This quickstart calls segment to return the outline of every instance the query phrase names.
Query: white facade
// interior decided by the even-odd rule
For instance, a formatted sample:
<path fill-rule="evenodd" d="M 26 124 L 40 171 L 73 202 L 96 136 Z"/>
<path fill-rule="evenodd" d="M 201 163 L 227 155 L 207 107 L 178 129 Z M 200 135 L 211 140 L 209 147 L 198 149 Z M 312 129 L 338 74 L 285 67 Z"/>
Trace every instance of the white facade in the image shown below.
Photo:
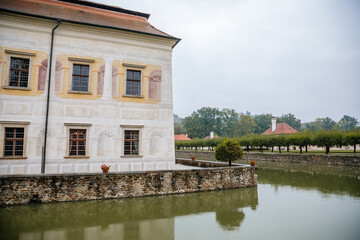
<path fill-rule="evenodd" d="M 110 172 L 167 169 L 173 169 L 175 164 L 173 118 L 172 77 L 172 50 L 175 40 L 137 33 L 62 22 L 59 28 L 55 30 L 49 111 L 47 148 L 45 173 L 72 173 L 101 172 L 100 165 L 105 164 L 110 165 Z M 48 77 L 48 59 L 50 51 L 51 31 L 56 25 L 54 21 L 0 12 L 0 72 L 1 78 L 0 101 L 0 125 L 1 129 L 0 148 L 0 174 L 39 174 L 41 170 L 42 149 L 44 142 L 44 135 Z M 18 54 L 30 57 L 30 89 L 20 89 L 8 88 L 9 57 Z M 23 157 L 11 158 L 4 156 L 4 128 L 22 126 L 25 130 Z M 89 92 L 85 94 L 71 92 L 73 62 L 86 63 L 90 65 L 90 75 Z M 69 129 L 86 129 L 86 154 L 83 158 L 69 156 Z M 133 69 L 141 71 L 141 96 L 126 96 L 126 69 Z M 139 154 L 134 156 L 124 155 L 124 133 L 126 129 L 139 131 Z M 153 72 L 157 73 L 158 81 L 151 83 Z"/>

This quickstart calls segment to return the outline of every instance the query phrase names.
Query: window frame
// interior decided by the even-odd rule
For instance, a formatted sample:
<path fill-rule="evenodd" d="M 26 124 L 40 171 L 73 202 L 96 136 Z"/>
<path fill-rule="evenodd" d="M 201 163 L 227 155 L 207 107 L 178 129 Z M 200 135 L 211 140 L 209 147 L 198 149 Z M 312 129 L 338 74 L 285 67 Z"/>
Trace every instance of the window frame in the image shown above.
<path fill-rule="evenodd" d="M 126 95 L 137 96 L 141 96 L 141 80 L 142 72 L 138 70 L 128 69 L 126 71 L 126 90 L 125 88 L 126 93 L 125 93 Z M 139 89 L 138 93 L 140 94 L 135 94 L 134 83 L 138 83 L 139 85 Z M 128 93 L 128 82 L 132 82 L 132 84 L 131 93 Z M 140 78 L 139 80 L 135 79 L 135 73 L 139 73 L 140 74 Z M 132 78 L 128 78 L 128 73 L 131 72 L 132 72 Z"/>
<path fill-rule="evenodd" d="M 71 91 L 85 92 L 89 92 L 89 77 L 90 71 L 89 73 L 90 67 L 88 64 L 81 64 L 73 63 L 72 81 L 72 86 Z M 81 89 L 82 78 L 87 78 L 86 91 Z M 77 90 L 73 89 L 74 87 L 74 77 L 79 77 L 79 85 Z M 78 65 L 80 72 L 79 74 L 74 74 L 74 67 Z M 83 74 L 83 71 L 86 66 L 88 68 L 88 72 L 87 75 Z"/>
<path fill-rule="evenodd" d="M 6 75 L 5 81 L 5 85 L 2 86 L 3 89 L 24 90 L 29 91 L 31 90 L 31 82 L 33 66 L 33 59 L 36 54 L 35 53 L 18 51 L 9 50 L 5 50 L 6 58 L 6 68 L 5 77 Z M 11 62 L 11 58 L 25 59 L 29 60 L 28 76 L 27 83 L 27 87 L 15 86 L 10 86 L 11 63 Z"/>
<path fill-rule="evenodd" d="M 139 130 L 124 130 L 124 155 L 129 156 L 139 156 L 139 145 L 140 139 L 139 140 L 140 133 L 139 135 Z M 125 150 L 126 144 L 128 141 L 130 144 L 130 152 L 128 155 Z M 132 153 L 132 148 L 135 144 L 136 141 L 137 143 L 137 153 Z M 126 139 L 127 132 L 130 133 L 130 139 Z M 135 139 L 133 137 L 134 133 L 137 133 L 137 137 L 139 138 Z"/>
<path fill-rule="evenodd" d="M 121 158 L 141 158 L 142 156 L 142 147 L 143 141 L 142 136 L 142 132 L 144 125 L 120 125 L 121 129 L 122 136 L 121 143 Z M 125 154 L 125 141 L 126 143 L 125 136 L 125 132 L 127 131 L 138 131 L 138 154 L 134 155 L 130 154 Z"/>
<path fill-rule="evenodd" d="M 71 62 L 70 67 L 69 75 L 70 73 L 69 80 L 69 88 L 67 92 L 67 93 L 76 94 L 83 94 L 92 95 L 91 83 L 92 81 L 92 70 L 93 66 L 92 65 L 95 61 L 94 59 L 90 59 L 80 58 L 69 57 L 68 60 Z M 89 66 L 88 78 L 88 82 L 87 91 L 75 90 L 73 90 L 73 73 L 74 65 Z"/>
<path fill-rule="evenodd" d="M 86 156 L 86 145 L 87 139 L 86 137 L 87 133 L 87 129 L 80 129 L 70 128 L 69 131 L 69 156 L 76 157 L 81 157 Z M 74 131 L 78 131 L 82 133 L 79 133 L 85 135 L 85 138 L 81 138 L 77 137 L 78 138 L 72 138 L 73 134 Z M 81 145 L 80 142 L 84 142 L 84 150 L 83 154 L 80 154 L 81 149 L 80 151 L 79 149 Z M 73 150 L 71 149 L 73 145 L 74 143 L 76 148 L 75 150 L 75 154 L 72 154 Z"/>
<path fill-rule="evenodd" d="M 30 124 L 30 122 L 20 121 L 0 121 L 0 129 L 1 133 L 0 135 L 2 136 L 0 140 L 0 159 L 12 159 L 10 160 L 19 159 L 26 159 L 27 157 L 27 149 L 28 131 L 28 127 Z M 8 128 L 22 128 L 24 129 L 23 146 L 23 152 L 21 156 L 5 156 L 5 137 L 6 139 L 5 133 L 5 129 Z"/>
<path fill-rule="evenodd" d="M 135 64 L 123 63 L 124 71 L 124 77 L 123 92 L 122 96 L 124 97 L 143 98 L 144 98 L 143 92 L 144 76 L 144 69 L 147 67 L 144 65 L 139 65 Z M 129 71 L 133 71 L 140 72 L 140 88 L 139 95 L 127 94 L 126 87 L 127 89 L 127 72 Z"/>
<path fill-rule="evenodd" d="M 18 157 L 16 156 L 22 157 L 24 154 L 24 147 L 23 149 L 24 143 L 24 135 L 25 129 L 22 127 L 5 127 L 4 136 L 4 157 Z M 6 142 L 11 142 L 12 144 L 11 155 L 6 155 L 6 152 L 9 152 L 5 149 L 6 147 Z M 18 150 L 15 149 L 20 146 L 16 143 L 21 142 L 21 155 L 16 154 L 16 153 Z M 8 131 L 6 131 L 10 129 L 12 130 L 13 137 L 12 138 L 8 137 L 7 136 Z M 20 130 L 22 130 L 22 134 L 23 136 L 21 138 L 17 136 Z"/>
<path fill-rule="evenodd" d="M 67 134 L 66 139 L 66 156 L 65 154 L 64 158 L 74 159 L 74 158 L 78 159 L 81 158 L 90 158 L 90 152 L 89 148 L 90 144 L 89 145 L 90 140 L 89 135 L 90 137 L 90 127 L 93 125 L 90 123 L 64 123 L 64 126 L 65 124 Z M 72 130 L 86 130 L 85 147 L 85 155 L 70 155 L 70 131 Z"/>

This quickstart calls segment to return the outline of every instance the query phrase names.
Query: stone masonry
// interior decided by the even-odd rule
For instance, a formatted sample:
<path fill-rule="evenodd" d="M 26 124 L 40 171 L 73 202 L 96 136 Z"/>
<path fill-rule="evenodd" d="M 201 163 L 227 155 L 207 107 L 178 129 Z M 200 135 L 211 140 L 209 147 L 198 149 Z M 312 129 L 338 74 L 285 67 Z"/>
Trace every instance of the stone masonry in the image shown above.
<path fill-rule="evenodd" d="M 21 176 L 17 175 L 9 176 L 0 176 L 0 205 L 9 205 L 26 204 L 34 202 L 40 202 L 44 203 L 70 201 L 91 200 L 121 198 L 183 193 L 214 190 L 256 186 L 257 184 L 257 168 L 244 165 L 235 164 L 231 167 L 214 167 L 198 169 L 182 170 L 166 170 L 116 173 L 101 174 L 97 173 L 79 174 L 29 175 Z"/>

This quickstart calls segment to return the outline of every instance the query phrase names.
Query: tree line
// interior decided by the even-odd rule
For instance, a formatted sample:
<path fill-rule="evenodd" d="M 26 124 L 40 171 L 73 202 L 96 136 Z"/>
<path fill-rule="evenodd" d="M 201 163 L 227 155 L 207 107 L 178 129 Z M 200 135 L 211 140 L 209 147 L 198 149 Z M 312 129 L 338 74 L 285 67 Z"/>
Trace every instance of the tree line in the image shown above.
<path fill-rule="evenodd" d="M 326 155 L 330 152 L 330 148 L 337 146 L 340 147 L 349 145 L 353 146 L 354 153 L 356 153 L 356 145 L 360 144 L 360 130 L 348 131 L 347 132 L 338 130 L 323 130 L 315 132 L 307 131 L 289 135 L 256 135 L 233 138 L 247 151 L 254 150 L 258 150 L 262 152 L 266 149 L 270 149 L 274 152 L 274 147 L 278 147 L 279 154 L 281 152 L 281 148 L 285 148 L 288 153 L 292 145 L 299 148 L 301 153 L 308 151 L 308 146 L 313 146 L 324 147 Z M 203 140 L 198 138 L 190 141 L 176 141 L 175 144 L 176 149 L 181 150 L 204 150 L 204 148 L 212 150 L 221 142 L 226 138 L 221 137 Z"/>
<path fill-rule="evenodd" d="M 190 116 L 181 119 L 175 113 L 174 117 L 175 121 L 174 126 L 175 134 L 187 134 L 191 138 L 203 138 L 209 135 L 210 131 L 216 132 L 217 136 L 234 138 L 254 134 L 261 134 L 271 127 L 271 120 L 274 116 L 270 114 L 251 115 L 251 112 L 242 113 L 238 113 L 233 109 L 228 109 L 226 108 L 221 110 L 217 108 L 204 107 L 193 112 Z M 359 128 L 359 123 L 357 119 L 353 117 L 345 115 L 337 122 L 328 117 L 322 118 L 318 118 L 311 122 L 307 123 L 302 123 L 300 119 L 296 118 L 293 114 L 289 113 L 277 117 L 277 123 L 286 123 L 298 131 L 309 131 L 332 130 L 352 131 Z"/>

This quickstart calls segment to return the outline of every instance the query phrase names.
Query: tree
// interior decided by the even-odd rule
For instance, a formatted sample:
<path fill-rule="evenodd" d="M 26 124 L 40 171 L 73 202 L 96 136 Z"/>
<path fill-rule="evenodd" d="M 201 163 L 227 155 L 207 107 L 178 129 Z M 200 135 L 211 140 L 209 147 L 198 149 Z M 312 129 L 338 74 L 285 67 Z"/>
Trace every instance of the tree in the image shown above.
<path fill-rule="evenodd" d="M 221 134 L 222 112 L 217 108 L 204 107 L 194 112 L 189 116 L 185 118 L 182 122 L 185 129 L 191 138 L 203 138 L 208 135 L 209 135 L 210 131 L 214 131 L 216 133 L 220 135 Z"/>
<path fill-rule="evenodd" d="M 280 154 L 281 152 L 281 148 L 282 146 L 286 146 L 286 139 L 284 135 L 278 135 L 276 139 L 276 146 L 278 146 L 278 150 Z"/>
<path fill-rule="evenodd" d="M 298 146 L 300 150 L 300 154 L 302 154 L 302 148 L 305 147 L 306 147 L 306 153 L 307 151 L 307 146 L 311 144 L 311 140 L 310 135 L 306 132 L 301 132 L 299 133 L 293 134 L 289 136 L 288 135 L 288 140 L 289 144 L 294 146 Z"/>
<path fill-rule="evenodd" d="M 263 135 L 253 135 L 255 136 L 251 137 L 250 141 L 250 145 L 253 147 L 259 147 L 259 149 L 262 153 L 263 151 L 263 147 L 266 146 L 267 146 L 267 141 L 265 136 Z"/>
<path fill-rule="evenodd" d="M 341 146 L 343 143 L 342 135 L 341 132 L 337 131 L 324 131 L 324 130 L 316 133 L 313 137 L 313 143 L 318 146 L 321 147 L 325 147 L 326 151 L 326 154 L 328 154 L 330 150 L 330 148 L 337 145 L 337 146 Z"/>
<path fill-rule="evenodd" d="M 240 118 L 240 120 L 238 124 L 238 135 L 242 136 L 251 134 L 254 132 L 256 124 L 255 124 L 254 120 L 251 116 L 247 115 L 241 115 Z"/>
<path fill-rule="evenodd" d="M 231 162 L 235 160 L 240 159 L 243 157 L 243 150 L 242 150 L 240 145 L 239 144 L 236 140 L 225 139 L 225 140 L 218 144 L 216 148 L 215 149 L 215 158 L 220 161 L 226 162 L 228 161 L 229 162 L 229 166 L 231 166 Z"/>
<path fill-rule="evenodd" d="M 344 143 L 345 145 L 350 144 L 348 145 L 353 145 L 354 149 L 354 153 L 356 153 L 356 145 L 360 144 L 360 131 L 354 131 L 350 132 L 347 132 L 344 137 Z"/>
<path fill-rule="evenodd" d="M 284 122 L 298 131 L 300 130 L 301 126 L 301 120 L 296 118 L 293 114 L 289 113 L 285 115 L 283 115 L 277 119 L 278 123 L 282 123 Z"/>
<path fill-rule="evenodd" d="M 221 134 L 220 131 L 218 134 L 229 137 L 235 137 L 235 136 L 237 133 L 239 122 L 239 114 L 233 109 L 223 109 L 222 112 L 222 130 Z"/>
<path fill-rule="evenodd" d="M 185 134 L 186 132 L 184 128 L 183 129 L 183 125 L 175 123 L 174 124 L 174 134 L 178 135 L 179 134 Z"/>
<path fill-rule="evenodd" d="M 255 115 L 254 120 L 255 124 L 256 124 L 254 132 L 256 134 L 260 134 L 264 133 L 267 129 L 271 127 L 271 119 L 273 118 L 272 114 L 263 114 L 259 115 Z"/>
<path fill-rule="evenodd" d="M 324 118 L 318 118 L 314 121 L 307 124 L 306 123 L 306 128 L 311 131 L 327 130 L 331 130 L 335 128 L 336 124 L 336 122 L 330 118 L 328 117 Z"/>
<path fill-rule="evenodd" d="M 238 139 L 239 144 L 246 147 L 246 151 L 249 152 L 249 150 L 251 143 L 251 137 L 247 136 L 245 136 Z"/>
<path fill-rule="evenodd" d="M 349 115 L 344 115 L 342 119 L 340 119 L 340 120 L 337 125 L 338 125 L 339 129 L 344 130 L 350 131 L 354 130 L 358 127 L 359 123 L 356 118 L 348 116 Z"/>
<path fill-rule="evenodd" d="M 183 119 L 178 116 L 177 114 L 173 114 L 174 119 L 174 123 L 177 124 L 181 124 Z"/>
<path fill-rule="evenodd" d="M 274 135 L 268 135 L 270 136 L 265 136 L 264 141 L 265 139 L 265 144 L 263 144 L 267 147 L 271 147 L 271 151 L 273 152 L 274 148 L 276 145 L 276 137 L 278 136 Z"/>

